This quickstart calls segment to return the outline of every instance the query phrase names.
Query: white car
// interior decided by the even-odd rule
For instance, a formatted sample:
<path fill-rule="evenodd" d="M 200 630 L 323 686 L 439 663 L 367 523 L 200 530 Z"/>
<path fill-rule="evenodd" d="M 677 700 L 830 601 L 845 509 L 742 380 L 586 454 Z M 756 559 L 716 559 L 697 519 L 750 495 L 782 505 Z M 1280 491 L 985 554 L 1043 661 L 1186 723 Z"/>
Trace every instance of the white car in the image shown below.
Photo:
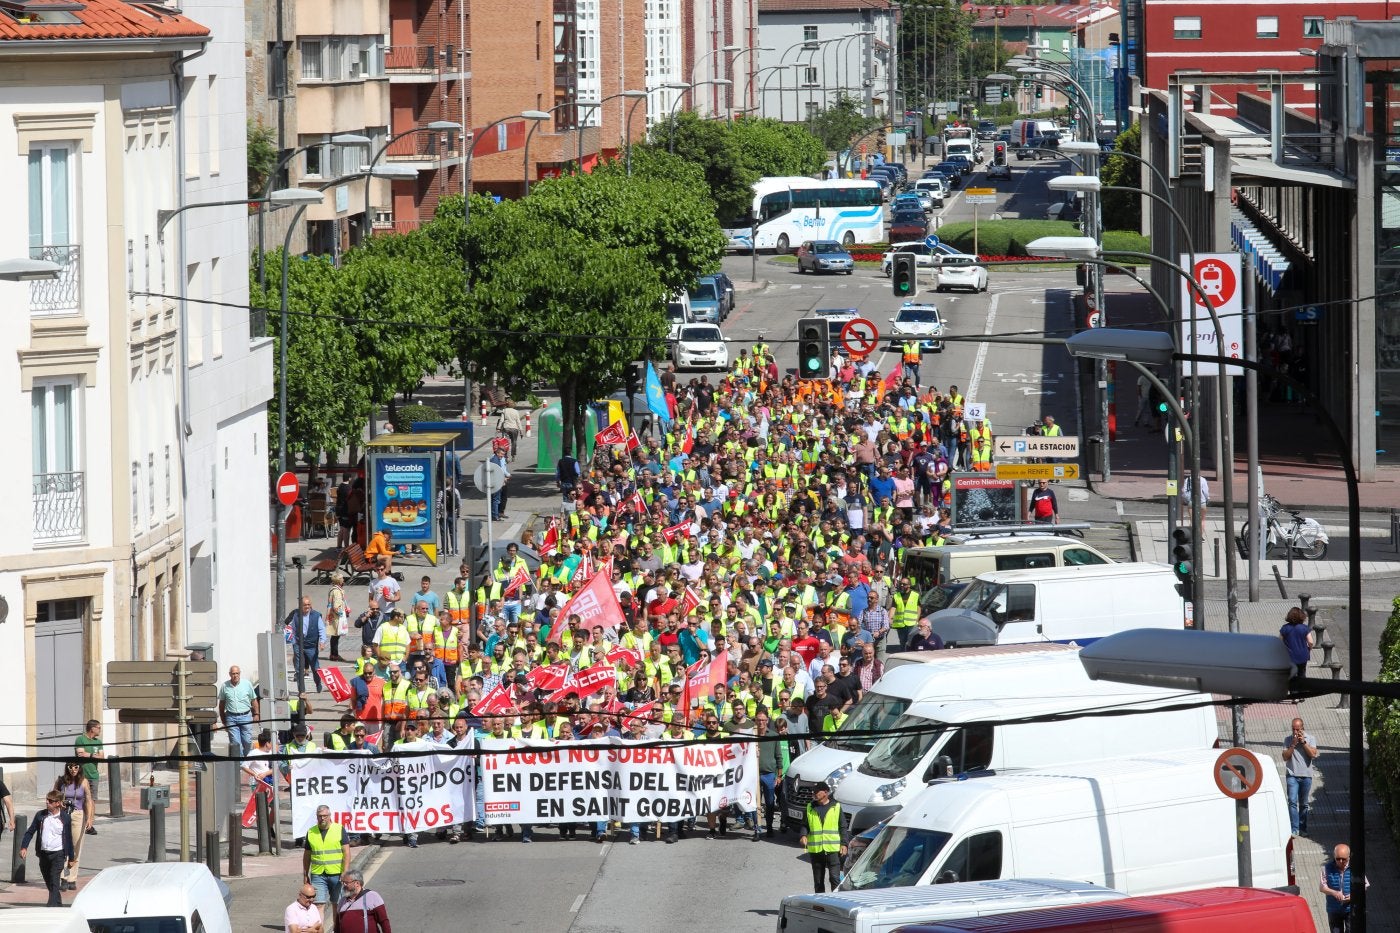
<path fill-rule="evenodd" d="M 938 258 L 935 275 L 937 292 L 942 292 L 949 289 L 966 289 L 976 292 L 985 292 L 988 286 L 988 273 L 986 267 L 980 264 L 980 257 L 968 255 L 945 255 Z"/>
<path fill-rule="evenodd" d="M 913 253 L 916 257 L 916 268 L 924 270 L 933 268 L 934 263 L 933 251 L 922 241 L 908 241 L 891 244 L 891 249 L 883 254 L 881 264 L 881 273 L 886 276 L 892 275 L 892 257 L 897 252 Z"/>
<path fill-rule="evenodd" d="M 696 369 L 707 368 L 726 370 L 729 365 L 728 351 L 720 328 L 712 324 L 688 324 L 681 327 L 673 348 L 672 355 L 677 369 Z"/>
<path fill-rule="evenodd" d="M 909 338 L 920 338 L 920 349 L 940 353 L 944 347 L 943 336 L 945 332 L 945 323 L 937 307 L 929 303 L 905 302 L 890 320 L 892 339 L 895 344 L 899 345 Z"/>

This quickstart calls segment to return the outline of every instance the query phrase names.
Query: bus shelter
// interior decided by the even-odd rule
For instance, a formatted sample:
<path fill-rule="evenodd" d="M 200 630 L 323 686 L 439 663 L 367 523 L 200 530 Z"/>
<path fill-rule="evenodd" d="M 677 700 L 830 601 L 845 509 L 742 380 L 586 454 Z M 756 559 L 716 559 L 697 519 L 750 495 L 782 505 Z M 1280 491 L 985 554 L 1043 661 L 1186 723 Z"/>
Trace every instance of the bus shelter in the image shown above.
<path fill-rule="evenodd" d="M 366 515 L 370 535 L 382 530 L 392 531 L 394 544 L 417 549 L 436 567 L 443 533 L 443 519 L 438 498 L 445 463 L 455 467 L 459 434 L 452 432 L 422 432 L 382 434 L 367 443 L 366 484 Z"/>

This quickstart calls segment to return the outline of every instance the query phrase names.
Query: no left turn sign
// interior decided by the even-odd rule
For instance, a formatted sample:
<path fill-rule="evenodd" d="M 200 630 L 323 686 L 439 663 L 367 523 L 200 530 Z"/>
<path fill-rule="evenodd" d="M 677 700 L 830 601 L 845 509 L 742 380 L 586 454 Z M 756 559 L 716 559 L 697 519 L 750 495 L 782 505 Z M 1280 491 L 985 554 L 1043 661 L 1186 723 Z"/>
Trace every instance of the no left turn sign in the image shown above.
<path fill-rule="evenodd" d="M 840 333 L 841 342 L 848 352 L 855 357 L 862 357 L 866 356 L 875 349 L 878 343 L 878 331 L 873 322 L 863 318 L 854 318 L 845 324 Z"/>

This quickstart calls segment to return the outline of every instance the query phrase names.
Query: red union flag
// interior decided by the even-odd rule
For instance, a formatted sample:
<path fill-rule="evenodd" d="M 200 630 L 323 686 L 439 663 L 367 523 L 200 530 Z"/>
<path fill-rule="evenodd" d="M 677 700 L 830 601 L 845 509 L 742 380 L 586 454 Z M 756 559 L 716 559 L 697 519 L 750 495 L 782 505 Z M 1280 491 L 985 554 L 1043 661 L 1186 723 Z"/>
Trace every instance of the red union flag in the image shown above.
<path fill-rule="evenodd" d="M 895 365 L 888 376 L 884 380 L 884 384 L 887 391 L 893 391 L 898 388 L 901 381 L 901 370 L 903 368 L 899 365 Z"/>
<path fill-rule="evenodd" d="M 619 421 L 609 425 L 595 434 L 594 443 L 598 446 L 603 446 L 626 443 L 628 437 L 628 430 L 623 422 Z"/>
<path fill-rule="evenodd" d="M 687 425 L 686 433 L 680 449 L 685 454 L 690 454 L 694 448 L 695 437 L 693 427 Z"/>
<path fill-rule="evenodd" d="M 623 717 L 622 724 L 623 729 L 630 733 L 635 723 L 639 721 L 645 726 L 650 726 L 657 718 L 657 703 L 654 701 L 635 708 Z"/>
<path fill-rule="evenodd" d="M 706 664 L 703 660 L 697 661 L 688 668 L 683 697 L 683 705 L 687 724 L 690 720 L 691 710 L 695 698 L 702 698 L 712 694 L 713 684 L 727 682 L 727 659 L 722 655 Z"/>
<path fill-rule="evenodd" d="M 646 504 L 644 499 L 639 491 L 634 491 L 631 496 L 626 499 L 624 504 L 629 505 L 640 515 L 645 515 L 647 510 Z"/>
<path fill-rule="evenodd" d="M 591 629 L 596 621 L 606 628 L 616 629 L 625 623 L 620 604 L 608 578 L 601 575 L 594 575 L 562 608 L 559 615 L 561 622 L 566 623 L 570 615 L 575 614 L 579 615 L 584 627 Z"/>
<path fill-rule="evenodd" d="M 326 688 L 331 694 L 336 703 L 345 703 L 353 696 L 353 692 L 342 671 L 338 668 L 331 666 L 318 668 L 321 679 Z"/>
<path fill-rule="evenodd" d="M 569 670 L 569 662 L 565 660 L 552 665 L 540 666 L 533 669 L 527 674 L 527 681 L 532 687 L 542 690 L 556 690 L 564 684 L 567 678 Z"/>
<path fill-rule="evenodd" d="M 662 529 L 662 533 L 667 544 L 674 542 L 677 537 L 689 537 L 691 532 L 691 524 L 688 522 L 682 522 L 675 525 Z"/>
<path fill-rule="evenodd" d="M 552 518 L 548 526 L 542 541 L 538 550 L 539 555 L 543 558 L 552 556 L 558 549 L 559 535 L 558 520 Z"/>
<path fill-rule="evenodd" d="M 682 615 L 687 616 L 695 612 L 697 608 L 701 605 L 703 600 L 701 594 L 692 587 L 687 586 L 684 591 L 682 603 Z"/>
<path fill-rule="evenodd" d="M 643 656 L 639 650 L 615 646 L 606 655 L 606 660 L 611 664 L 625 663 L 629 668 L 636 668 L 642 664 Z"/>
<path fill-rule="evenodd" d="M 503 593 L 504 596 L 508 598 L 517 593 L 529 582 L 529 574 L 525 566 L 520 566 L 510 580 Z"/>
<path fill-rule="evenodd" d="M 641 446 L 641 443 L 634 431 L 630 432 L 626 441 L 627 449 L 630 452 L 635 450 Z"/>
<path fill-rule="evenodd" d="M 546 702 L 557 703 L 572 694 L 576 694 L 580 700 L 599 692 L 607 685 L 615 682 L 616 673 L 611 665 L 604 664 L 592 667 L 566 677 L 562 686 L 546 697 Z"/>
<path fill-rule="evenodd" d="M 490 715 L 498 715 L 514 711 L 514 705 L 509 690 L 500 682 L 490 689 L 472 709 L 472 714 L 477 716 Z"/>

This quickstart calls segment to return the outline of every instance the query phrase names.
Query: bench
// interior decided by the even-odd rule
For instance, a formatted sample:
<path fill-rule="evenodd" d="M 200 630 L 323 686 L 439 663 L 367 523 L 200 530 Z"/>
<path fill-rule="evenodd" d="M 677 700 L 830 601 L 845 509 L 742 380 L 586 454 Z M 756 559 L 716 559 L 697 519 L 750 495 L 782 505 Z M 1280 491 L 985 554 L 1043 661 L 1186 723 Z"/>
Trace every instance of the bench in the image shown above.
<path fill-rule="evenodd" d="M 348 582 L 353 582 L 358 579 L 366 582 L 373 578 L 376 568 L 375 563 L 366 556 L 362 547 L 357 544 L 352 544 L 340 552 L 339 565 L 345 569 Z"/>
<path fill-rule="evenodd" d="M 511 400 L 509 393 L 504 389 L 498 386 L 489 386 L 483 388 L 487 398 L 489 406 L 493 411 L 505 407 Z"/>
<path fill-rule="evenodd" d="M 311 584 L 329 584 L 331 574 L 340 566 L 342 558 L 342 552 L 334 547 L 321 552 L 314 557 L 310 567 L 314 574 Z"/>

